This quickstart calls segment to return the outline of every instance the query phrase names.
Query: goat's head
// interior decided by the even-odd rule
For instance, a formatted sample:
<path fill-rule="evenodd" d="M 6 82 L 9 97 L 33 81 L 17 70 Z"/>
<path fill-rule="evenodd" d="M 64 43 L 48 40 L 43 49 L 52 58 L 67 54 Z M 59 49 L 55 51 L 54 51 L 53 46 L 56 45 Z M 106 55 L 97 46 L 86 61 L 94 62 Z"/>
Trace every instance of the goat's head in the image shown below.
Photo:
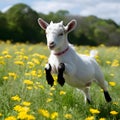
<path fill-rule="evenodd" d="M 48 48 L 52 50 L 58 49 L 62 48 L 60 47 L 67 43 L 67 34 L 70 32 L 75 28 L 77 23 L 76 20 L 73 20 L 69 22 L 66 26 L 63 25 L 63 21 L 62 21 L 58 23 L 54 23 L 51 21 L 49 25 L 46 21 L 42 20 L 44 19 L 39 18 L 38 21 L 39 24 L 44 31 L 45 29 L 46 35 Z"/>

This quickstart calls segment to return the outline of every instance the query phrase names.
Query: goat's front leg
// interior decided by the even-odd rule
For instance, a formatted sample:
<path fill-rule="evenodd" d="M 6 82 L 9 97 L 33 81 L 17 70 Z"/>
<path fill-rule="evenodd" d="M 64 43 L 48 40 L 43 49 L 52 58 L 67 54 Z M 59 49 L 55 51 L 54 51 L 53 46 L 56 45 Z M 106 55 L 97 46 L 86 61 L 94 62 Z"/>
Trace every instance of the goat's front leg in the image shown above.
<path fill-rule="evenodd" d="M 63 86 L 65 82 L 65 80 L 63 76 L 63 72 L 65 71 L 65 64 L 64 63 L 60 63 L 58 67 L 58 80 L 57 80 L 60 85 Z"/>
<path fill-rule="evenodd" d="M 46 64 L 45 69 L 46 75 L 46 79 L 49 85 L 53 86 L 54 82 L 54 80 L 51 74 L 51 69 L 52 69 L 50 64 L 48 64 L 50 63 Z"/>

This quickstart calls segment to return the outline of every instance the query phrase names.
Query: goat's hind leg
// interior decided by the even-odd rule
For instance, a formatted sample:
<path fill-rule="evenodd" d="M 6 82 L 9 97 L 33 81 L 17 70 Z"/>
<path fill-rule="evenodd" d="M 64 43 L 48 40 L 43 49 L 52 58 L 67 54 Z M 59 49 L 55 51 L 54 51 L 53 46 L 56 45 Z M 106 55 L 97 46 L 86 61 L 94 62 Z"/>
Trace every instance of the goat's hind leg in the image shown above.
<path fill-rule="evenodd" d="M 85 89 L 82 89 L 84 95 L 85 101 L 85 103 L 88 102 L 86 103 L 91 104 L 90 89 L 90 87 L 86 87 Z"/>
<path fill-rule="evenodd" d="M 104 96 L 107 102 L 111 102 L 112 100 L 109 94 L 108 90 L 107 86 L 108 88 L 108 84 L 103 78 L 101 79 L 97 79 L 97 84 L 102 88 L 104 92 Z"/>
<path fill-rule="evenodd" d="M 46 79 L 49 85 L 53 86 L 54 82 L 54 80 L 51 74 L 51 69 L 52 69 L 50 64 L 48 64 L 50 63 L 46 64 L 45 69 L 46 75 Z"/>
<path fill-rule="evenodd" d="M 57 80 L 60 85 L 63 86 L 65 82 L 63 75 L 64 70 L 65 72 L 65 67 L 64 63 L 60 63 L 58 67 L 58 80 Z"/>

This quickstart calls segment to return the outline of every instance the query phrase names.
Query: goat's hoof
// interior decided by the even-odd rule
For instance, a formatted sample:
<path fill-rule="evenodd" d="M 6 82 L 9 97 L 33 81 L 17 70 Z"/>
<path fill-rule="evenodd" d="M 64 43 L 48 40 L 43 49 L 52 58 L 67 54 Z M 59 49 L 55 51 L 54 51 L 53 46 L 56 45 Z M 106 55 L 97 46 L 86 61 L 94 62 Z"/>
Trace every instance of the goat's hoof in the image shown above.
<path fill-rule="evenodd" d="M 62 77 L 57 80 L 60 85 L 63 86 L 65 82 L 65 79 Z"/>
<path fill-rule="evenodd" d="M 108 92 L 109 91 L 104 91 L 104 95 L 107 102 L 111 102 L 112 100 Z"/>

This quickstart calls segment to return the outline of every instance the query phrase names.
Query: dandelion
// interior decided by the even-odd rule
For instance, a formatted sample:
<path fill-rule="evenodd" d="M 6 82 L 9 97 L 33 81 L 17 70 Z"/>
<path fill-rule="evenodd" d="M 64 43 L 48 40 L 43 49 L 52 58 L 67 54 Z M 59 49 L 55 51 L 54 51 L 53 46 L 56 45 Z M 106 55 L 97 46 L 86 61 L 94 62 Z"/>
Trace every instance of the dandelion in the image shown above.
<path fill-rule="evenodd" d="M 13 72 L 9 72 L 8 75 L 14 78 L 14 81 L 17 77 L 17 74 Z"/>
<path fill-rule="evenodd" d="M 47 98 L 46 102 L 48 103 L 52 101 L 52 99 L 51 98 Z"/>
<path fill-rule="evenodd" d="M 18 112 L 22 111 L 23 107 L 21 105 L 17 105 L 12 109 Z"/>
<path fill-rule="evenodd" d="M 33 85 L 33 81 L 29 80 L 24 80 L 24 84 L 31 85 Z"/>
<path fill-rule="evenodd" d="M 12 56 L 7 54 L 8 55 L 3 56 L 6 58 L 12 58 Z"/>
<path fill-rule="evenodd" d="M 16 120 L 18 119 L 14 116 L 10 116 L 6 118 L 4 119 L 6 120 Z"/>
<path fill-rule="evenodd" d="M 38 112 L 45 117 L 48 118 L 50 117 L 50 114 L 47 110 L 43 109 L 39 109 Z"/>
<path fill-rule="evenodd" d="M 67 93 L 64 91 L 60 91 L 60 95 L 65 95 Z"/>
<path fill-rule="evenodd" d="M 94 116 L 89 116 L 91 117 L 88 117 L 84 120 L 95 120 Z"/>
<path fill-rule="evenodd" d="M 24 62 L 22 61 L 15 61 L 14 63 L 17 65 L 24 65 Z"/>
<path fill-rule="evenodd" d="M 96 109 L 90 108 L 90 112 L 93 114 L 99 114 L 100 112 L 100 111 Z"/>
<path fill-rule="evenodd" d="M 112 63 L 111 66 L 114 67 L 118 67 L 119 65 L 119 60 L 115 59 Z"/>
<path fill-rule="evenodd" d="M 58 117 L 58 112 L 53 112 L 50 117 L 52 119 L 54 119 Z"/>
<path fill-rule="evenodd" d="M 17 95 L 14 96 L 10 98 L 14 101 L 20 101 L 22 99 Z"/>
<path fill-rule="evenodd" d="M 63 116 L 67 119 L 72 119 L 72 115 L 70 114 L 66 114 Z"/>
<path fill-rule="evenodd" d="M 106 61 L 106 64 L 110 65 L 111 63 L 111 61 Z"/>
<path fill-rule="evenodd" d="M 25 101 L 21 103 L 23 104 L 22 105 L 26 106 L 30 106 L 32 104 L 29 102 Z"/>
<path fill-rule="evenodd" d="M 113 115 L 117 115 L 119 113 L 116 111 L 111 111 L 110 114 Z"/>
<path fill-rule="evenodd" d="M 0 113 L 0 118 L 2 115 L 2 113 Z"/>
<path fill-rule="evenodd" d="M 8 76 L 4 76 L 3 79 L 4 80 L 8 80 Z"/>
<path fill-rule="evenodd" d="M 106 118 L 101 118 L 98 120 L 106 120 Z"/>
<path fill-rule="evenodd" d="M 111 81 L 110 83 L 109 81 L 109 85 L 113 87 L 116 86 L 116 83 Z"/>

